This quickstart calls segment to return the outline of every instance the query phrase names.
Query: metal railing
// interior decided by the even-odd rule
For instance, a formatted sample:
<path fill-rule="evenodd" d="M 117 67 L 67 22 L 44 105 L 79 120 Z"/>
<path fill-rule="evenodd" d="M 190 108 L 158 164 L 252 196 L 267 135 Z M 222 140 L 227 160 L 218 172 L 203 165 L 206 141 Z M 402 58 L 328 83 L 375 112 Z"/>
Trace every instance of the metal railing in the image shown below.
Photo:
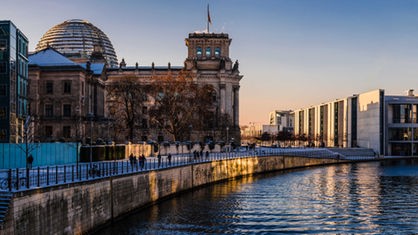
<path fill-rule="evenodd" d="M 246 151 L 238 151 L 218 153 L 200 152 L 193 152 L 182 154 L 175 154 L 170 159 L 167 155 L 160 158 L 154 157 L 148 157 L 145 161 L 141 161 L 137 158 L 130 160 L 97 162 L 91 163 L 83 163 L 67 165 L 61 165 L 31 168 L 26 168 L 6 169 L 0 170 L 0 190 L 7 191 L 19 191 L 77 182 L 79 182 L 114 176 L 167 168 L 220 160 L 242 158 L 258 156 L 293 156 L 317 158 L 321 158 L 344 159 L 344 156 L 325 149 L 293 148 L 289 149 L 283 148 L 265 148 Z M 354 160 L 365 160 L 367 159 L 359 157 Z"/>

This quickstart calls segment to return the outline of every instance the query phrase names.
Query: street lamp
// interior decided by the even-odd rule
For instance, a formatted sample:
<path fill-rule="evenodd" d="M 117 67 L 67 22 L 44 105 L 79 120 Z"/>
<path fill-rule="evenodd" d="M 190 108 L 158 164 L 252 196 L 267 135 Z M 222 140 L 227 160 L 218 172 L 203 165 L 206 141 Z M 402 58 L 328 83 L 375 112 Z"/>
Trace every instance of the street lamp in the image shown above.
<path fill-rule="evenodd" d="M 226 143 L 228 146 L 228 152 L 229 150 L 229 126 L 227 126 L 226 129 Z"/>
<path fill-rule="evenodd" d="M 90 122 L 90 144 L 89 148 L 90 152 L 89 153 L 90 167 L 92 167 L 92 146 L 93 130 L 93 124 L 94 114 L 89 112 L 87 116 Z"/>
<path fill-rule="evenodd" d="M 77 179 L 79 176 L 79 142 L 81 142 L 81 131 L 80 127 L 81 119 L 81 110 L 79 106 L 77 106 L 76 109 L 76 119 L 77 117 L 76 126 L 76 171 Z"/>

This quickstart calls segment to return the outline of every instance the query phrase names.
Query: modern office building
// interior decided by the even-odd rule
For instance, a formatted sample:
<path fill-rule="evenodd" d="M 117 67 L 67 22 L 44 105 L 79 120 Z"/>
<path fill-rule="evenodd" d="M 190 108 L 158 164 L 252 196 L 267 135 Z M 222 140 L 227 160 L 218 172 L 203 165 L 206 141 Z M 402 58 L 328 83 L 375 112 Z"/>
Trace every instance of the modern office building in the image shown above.
<path fill-rule="evenodd" d="M 0 21 L 0 142 L 24 142 L 24 136 L 25 122 L 28 112 L 27 108 L 28 104 L 27 94 L 28 78 L 28 38 L 10 21 Z"/>
<path fill-rule="evenodd" d="M 413 95 L 413 90 L 410 90 L 407 95 L 385 95 L 384 89 L 380 89 L 324 103 L 301 109 L 295 111 L 295 134 L 300 136 L 303 135 L 312 143 L 318 146 L 322 145 L 330 147 L 361 147 L 372 148 L 378 154 L 384 155 L 407 156 L 414 156 L 418 155 L 418 124 L 417 119 L 418 97 Z"/>
<path fill-rule="evenodd" d="M 294 126 L 294 112 L 290 110 L 276 110 L 269 113 L 269 124 L 272 125 L 277 125 L 278 127 L 278 131 L 282 131 L 293 132 Z"/>

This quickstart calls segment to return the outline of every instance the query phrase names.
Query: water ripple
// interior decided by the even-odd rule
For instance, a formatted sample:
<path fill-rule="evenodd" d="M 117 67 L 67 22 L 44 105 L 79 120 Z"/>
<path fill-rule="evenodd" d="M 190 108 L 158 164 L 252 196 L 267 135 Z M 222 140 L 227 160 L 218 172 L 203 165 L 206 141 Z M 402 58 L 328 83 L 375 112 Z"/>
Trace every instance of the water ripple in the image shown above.
<path fill-rule="evenodd" d="M 395 164 L 381 163 L 367 163 L 333 166 L 277 173 L 231 181 L 200 189 L 163 202 L 122 220 L 101 231 L 100 234 L 418 234 L 418 163 L 409 161 Z"/>

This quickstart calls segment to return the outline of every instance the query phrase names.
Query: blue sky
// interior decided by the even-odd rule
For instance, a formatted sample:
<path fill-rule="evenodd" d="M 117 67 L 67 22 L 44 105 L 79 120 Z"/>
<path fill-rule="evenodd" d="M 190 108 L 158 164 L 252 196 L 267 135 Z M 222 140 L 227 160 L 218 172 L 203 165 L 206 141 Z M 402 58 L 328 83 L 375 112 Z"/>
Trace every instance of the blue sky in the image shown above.
<path fill-rule="evenodd" d="M 158 65 L 166 65 L 169 61 L 173 65 L 182 65 L 187 53 L 184 41 L 188 33 L 206 29 L 206 5 L 210 3 L 212 22 L 211 31 L 228 33 L 232 39 L 230 54 L 232 59 L 240 61 L 240 70 L 244 77 L 241 82 L 240 99 L 240 123 L 268 123 L 268 112 L 277 109 L 296 109 L 379 88 L 385 89 L 387 94 L 402 94 L 407 90 L 413 88 L 418 92 L 418 1 L 354 0 L 181 0 L 172 1 L 152 0 L 118 1 L 96 0 L 81 1 L 39 0 L 35 1 L 15 0 L 1 0 L 1 18 L 12 20 L 30 39 L 30 49 L 34 49 L 41 36 L 51 27 L 68 19 L 80 18 L 88 20 L 105 32 L 112 42 L 119 59 L 124 58 L 128 64 L 132 65 L 138 62 L 142 65 L 150 65 L 153 61 Z"/>

